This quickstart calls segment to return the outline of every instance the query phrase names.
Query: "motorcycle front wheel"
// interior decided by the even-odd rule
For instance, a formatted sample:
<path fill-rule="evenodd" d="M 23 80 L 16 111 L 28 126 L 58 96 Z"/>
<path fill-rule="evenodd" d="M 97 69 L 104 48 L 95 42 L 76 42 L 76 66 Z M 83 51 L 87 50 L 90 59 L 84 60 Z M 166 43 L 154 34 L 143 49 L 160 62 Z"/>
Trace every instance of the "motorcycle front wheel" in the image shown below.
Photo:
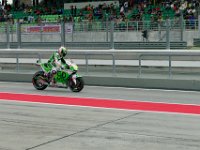
<path fill-rule="evenodd" d="M 80 78 L 76 78 L 76 85 L 72 79 L 69 80 L 69 88 L 72 90 L 70 91 L 76 92 L 80 92 L 84 87 L 84 82 L 83 78 L 79 77 Z"/>
<path fill-rule="evenodd" d="M 38 90 L 42 90 L 46 89 L 48 85 L 46 81 L 45 82 L 44 72 L 43 71 L 39 71 L 37 72 L 33 75 L 32 82 L 34 87 Z"/>

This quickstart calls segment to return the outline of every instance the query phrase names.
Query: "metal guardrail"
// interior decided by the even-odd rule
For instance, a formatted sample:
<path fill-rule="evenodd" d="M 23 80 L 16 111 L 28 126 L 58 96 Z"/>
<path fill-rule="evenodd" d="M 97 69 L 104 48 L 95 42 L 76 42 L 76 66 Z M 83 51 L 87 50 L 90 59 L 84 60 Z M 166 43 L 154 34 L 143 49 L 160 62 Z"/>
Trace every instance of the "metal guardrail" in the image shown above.
<path fill-rule="evenodd" d="M 87 72 L 88 74 L 89 70 L 88 68 L 90 64 L 89 65 L 90 56 L 98 56 L 98 59 L 103 60 L 112 60 L 112 64 L 110 64 L 112 67 L 112 71 L 115 75 L 116 71 L 116 60 L 120 59 L 120 57 L 125 55 L 127 56 L 127 60 L 134 60 L 132 59 L 138 60 L 138 78 L 140 78 L 142 74 L 142 62 L 143 60 L 147 60 L 145 57 L 149 57 L 148 60 L 156 60 L 160 60 L 160 57 L 167 57 L 168 65 L 168 70 L 169 78 L 173 77 L 172 76 L 172 67 L 173 69 L 172 62 L 172 58 L 175 57 L 183 57 L 183 60 L 186 60 L 186 58 L 190 57 L 191 61 L 195 61 L 200 59 L 200 58 L 198 58 L 200 55 L 200 51 L 196 51 L 176 50 L 170 51 L 172 50 L 164 50 L 166 51 L 160 50 L 134 50 L 136 51 L 128 50 L 77 50 L 71 50 L 70 52 L 69 50 L 69 55 L 74 55 L 85 60 L 86 74 Z M 53 50 L 28 50 L 17 49 L 13 50 L 0 50 L 0 58 L 15 58 L 16 60 L 16 71 L 19 72 L 19 59 L 22 58 L 28 58 L 47 59 L 52 54 Z M 197 60 L 192 58 L 197 57 Z"/>
<path fill-rule="evenodd" d="M 190 56 L 195 57 L 193 56 L 198 57 L 200 56 L 200 52 L 196 52 L 192 53 L 184 52 L 178 53 L 180 52 L 168 52 L 164 53 L 150 53 L 140 54 L 139 57 L 139 66 L 138 77 L 140 77 L 142 73 L 142 58 L 146 56 L 160 57 L 163 56 L 168 57 L 168 74 L 170 79 L 172 76 L 172 57 L 179 56 L 177 57 L 188 56 L 186 57 Z"/>
<path fill-rule="evenodd" d="M 6 50 L 4 51 L 0 50 L 0 58 L 15 58 L 16 60 L 16 72 L 19 73 L 19 63 L 20 65 L 19 59 L 22 58 L 36 58 L 40 60 L 43 58 L 50 58 L 49 56 L 51 55 L 53 51 L 46 50 L 38 51 L 32 50 L 26 51 L 18 50 L 14 51 L 10 50 Z M 116 73 L 115 57 L 113 53 L 104 53 L 97 51 L 78 51 L 80 52 L 70 51 L 72 52 L 68 52 L 72 55 L 83 55 L 85 59 L 86 73 L 90 72 L 89 71 L 88 67 L 89 65 L 89 56 L 95 55 L 99 55 L 104 57 L 109 55 L 110 57 L 111 55 L 112 63 L 112 72 L 115 73 Z"/>

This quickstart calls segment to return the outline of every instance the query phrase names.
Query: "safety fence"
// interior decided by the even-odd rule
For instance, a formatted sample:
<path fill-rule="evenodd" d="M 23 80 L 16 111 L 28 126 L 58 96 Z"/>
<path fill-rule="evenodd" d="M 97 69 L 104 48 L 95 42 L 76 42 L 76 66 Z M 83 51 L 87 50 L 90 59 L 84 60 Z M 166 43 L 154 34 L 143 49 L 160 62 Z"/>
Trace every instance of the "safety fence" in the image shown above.
<path fill-rule="evenodd" d="M 18 48 L 22 48 L 21 45 L 27 42 L 33 42 L 33 48 L 35 41 L 38 45 L 38 42 L 46 43 L 51 42 L 60 42 L 60 45 L 66 45 L 66 42 L 109 42 L 112 48 L 114 48 L 114 43 L 117 42 L 166 42 L 165 48 L 168 49 L 170 48 L 170 42 L 184 42 L 184 33 L 188 31 L 191 33 L 189 34 L 185 34 L 186 38 L 185 43 L 187 40 L 187 36 L 191 38 L 199 38 L 197 32 L 198 34 L 198 20 L 191 21 L 179 19 L 167 20 L 159 22 L 145 21 L 134 21 L 106 22 L 89 22 L 87 21 L 71 23 L 63 23 L 65 22 L 57 23 L 50 23 L 44 22 L 40 25 L 36 24 L 27 24 L 18 22 L 14 24 L 6 23 L 0 23 L 0 42 L 5 43 L 0 45 L 5 45 L 6 42 L 6 48 L 11 48 L 10 46 L 14 42 L 18 43 Z"/>
<path fill-rule="evenodd" d="M 132 76 L 139 78 L 147 77 L 152 77 L 153 74 L 155 78 L 156 77 L 163 78 L 163 77 L 171 79 L 174 75 L 178 75 L 183 76 L 190 78 L 199 79 L 200 64 L 199 61 L 200 52 L 196 51 L 183 51 L 179 50 L 175 51 L 142 51 L 120 50 L 111 50 L 109 51 L 105 50 L 101 51 L 95 50 L 84 51 L 80 50 L 76 50 L 74 51 L 70 51 L 67 57 L 76 61 L 79 66 L 81 71 L 87 74 L 98 74 L 99 76 L 108 74 L 116 76 L 117 75 Z M 43 62 L 47 61 L 51 55 L 53 51 L 41 49 L 39 50 L 24 50 L 17 49 L 13 50 L 0 50 L 0 72 L 8 72 L 10 71 L 19 73 L 22 72 L 33 72 L 37 70 L 34 65 L 39 58 Z"/>
<path fill-rule="evenodd" d="M 166 21 L 155 21 L 157 22 L 151 21 L 130 21 L 123 20 L 119 21 L 115 21 L 114 24 L 114 31 L 132 31 L 151 30 L 156 30 L 165 29 L 166 27 Z M 96 32 L 101 31 L 105 31 L 110 30 L 110 23 L 112 22 L 92 21 L 85 20 L 85 21 L 78 22 L 66 23 L 65 27 L 68 31 L 69 33 L 72 29 L 75 32 L 94 31 Z M 42 22 L 41 24 L 31 23 L 21 23 L 21 30 L 25 32 L 36 32 L 34 33 L 41 32 L 47 32 L 52 33 L 57 32 L 61 32 L 61 24 L 56 22 Z M 198 19 L 189 19 L 187 20 L 183 20 L 183 30 L 198 30 Z M 176 19 L 170 20 L 170 25 L 175 29 L 179 29 L 181 23 L 179 18 Z M 7 24 L 6 22 L 1 22 L 0 25 L 0 33 L 5 33 L 6 28 Z M 17 30 L 17 22 L 13 24 L 8 25 L 10 26 L 10 32 L 16 32 Z M 43 29 L 38 29 L 40 28 L 45 28 Z"/>

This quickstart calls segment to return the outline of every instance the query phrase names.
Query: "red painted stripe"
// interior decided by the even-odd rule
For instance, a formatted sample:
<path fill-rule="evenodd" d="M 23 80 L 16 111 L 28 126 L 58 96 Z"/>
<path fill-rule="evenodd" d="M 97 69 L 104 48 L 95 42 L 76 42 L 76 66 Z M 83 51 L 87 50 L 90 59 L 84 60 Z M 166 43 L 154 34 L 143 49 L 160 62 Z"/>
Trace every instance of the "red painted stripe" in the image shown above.
<path fill-rule="evenodd" d="M 118 100 L 106 99 L 86 98 L 65 97 L 50 96 L 34 95 L 24 94 L 4 93 L 0 93 L 0 100 L 13 100 L 29 102 L 37 102 L 55 104 L 73 105 L 82 106 L 87 106 L 105 108 L 113 108 L 117 109 L 134 110 L 151 111 L 166 112 L 183 113 L 196 114 L 200 114 L 200 105 L 196 105 L 178 104 L 160 103 L 148 102 L 132 101 Z"/>

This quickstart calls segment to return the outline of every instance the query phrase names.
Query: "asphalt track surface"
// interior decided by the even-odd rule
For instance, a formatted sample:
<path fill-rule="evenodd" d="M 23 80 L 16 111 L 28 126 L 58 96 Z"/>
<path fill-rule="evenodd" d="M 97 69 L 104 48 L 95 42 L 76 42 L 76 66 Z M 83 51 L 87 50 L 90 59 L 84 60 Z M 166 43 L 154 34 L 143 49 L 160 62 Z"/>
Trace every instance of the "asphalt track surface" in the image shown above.
<path fill-rule="evenodd" d="M 81 93 L 72 93 L 69 89 L 49 88 L 43 91 L 39 91 L 35 90 L 31 83 L 22 83 L 0 82 L 0 150 L 90 150 L 142 150 L 161 150 L 184 150 L 200 150 L 200 93 L 193 91 L 178 91 L 153 89 L 140 89 L 113 87 L 86 86 Z M 71 104 L 60 104 L 58 100 L 63 98 L 70 99 L 77 103 L 73 105 Z M 136 109 L 136 101 L 138 105 L 150 107 L 152 109 Z M 161 108 L 167 105 L 167 110 L 157 110 L 157 103 Z M 125 108 L 123 104 L 135 105 L 130 109 Z M 120 103 L 121 108 L 114 107 L 116 101 Z M 104 107 L 97 105 L 99 101 L 103 101 Z M 81 100 L 88 101 L 88 104 L 80 103 Z M 171 109 L 171 105 L 176 106 L 176 109 Z M 188 109 L 193 109 L 193 112 L 187 112 Z M 93 101 L 96 105 L 90 106 Z M 178 114 L 175 110 L 181 110 Z M 113 105 L 112 109 L 109 104 Z M 50 103 L 48 99 L 52 99 Z M 24 99 L 28 101 L 21 101 Z M 58 102 L 54 103 L 52 101 Z"/>

